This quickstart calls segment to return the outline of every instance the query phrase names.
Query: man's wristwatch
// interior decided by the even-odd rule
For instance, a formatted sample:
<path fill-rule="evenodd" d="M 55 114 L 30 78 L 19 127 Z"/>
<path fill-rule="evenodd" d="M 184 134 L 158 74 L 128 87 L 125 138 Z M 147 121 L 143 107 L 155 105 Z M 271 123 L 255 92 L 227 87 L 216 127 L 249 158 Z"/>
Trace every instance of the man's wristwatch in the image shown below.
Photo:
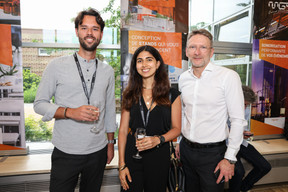
<path fill-rule="evenodd" d="M 230 164 L 235 164 L 237 161 L 230 160 L 225 158 Z"/>
<path fill-rule="evenodd" d="M 116 144 L 116 139 L 112 139 L 114 140 L 108 140 L 108 144 Z"/>

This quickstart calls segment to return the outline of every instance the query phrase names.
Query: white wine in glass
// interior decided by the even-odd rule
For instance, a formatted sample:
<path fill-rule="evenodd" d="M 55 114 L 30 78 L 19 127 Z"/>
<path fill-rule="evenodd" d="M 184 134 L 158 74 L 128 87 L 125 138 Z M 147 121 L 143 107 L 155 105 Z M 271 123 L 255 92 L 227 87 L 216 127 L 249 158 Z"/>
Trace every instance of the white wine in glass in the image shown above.
<path fill-rule="evenodd" d="M 98 134 L 100 131 L 98 127 L 97 126 L 97 121 L 99 120 L 95 120 L 93 123 L 93 125 L 90 130 L 91 133 Z M 99 116 L 100 116 L 99 112 L 100 114 L 100 104 L 96 102 L 96 103 L 93 104 L 94 107 L 98 107 L 96 108 L 98 109 L 93 111 L 99 114 Z"/>
<path fill-rule="evenodd" d="M 135 134 L 135 136 L 136 140 L 140 140 L 144 138 L 146 135 L 146 129 L 144 128 L 137 128 Z M 137 159 L 141 159 L 143 157 L 141 156 L 140 155 L 138 150 L 137 152 L 134 156 L 133 154 L 133 158 Z"/>

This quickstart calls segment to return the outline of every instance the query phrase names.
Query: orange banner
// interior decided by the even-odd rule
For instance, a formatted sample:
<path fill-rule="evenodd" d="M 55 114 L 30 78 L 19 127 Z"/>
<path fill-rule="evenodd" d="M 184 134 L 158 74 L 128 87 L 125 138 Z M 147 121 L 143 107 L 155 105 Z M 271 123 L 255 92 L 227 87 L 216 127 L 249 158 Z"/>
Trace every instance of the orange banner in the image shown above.
<path fill-rule="evenodd" d="M 138 5 L 141 5 L 145 7 L 148 6 L 163 7 L 175 7 L 175 0 L 138 0 Z"/>
<path fill-rule="evenodd" d="M 138 0 L 138 5 L 140 5 L 148 9 L 153 10 L 162 15 L 166 16 L 170 18 L 173 18 L 173 13 L 175 6 L 175 0 Z"/>
<path fill-rule="evenodd" d="M 259 121 L 252 119 L 251 120 L 251 130 L 254 134 L 255 136 L 262 135 L 266 135 L 279 134 L 283 134 L 283 129 L 278 127 L 273 126 Z"/>
<path fill-rule="evenodd" d="M 9 65 L 9 66 L 13 66 L 12 53 L 12 48 L 11 31 L 11 26 L 9 25 L 4 24 L 0 24 L 0 29 L 1 33 L 0 38 L 0 64 Z"/>
<path fill-rule="evenodd" d="M 182 68 L 182 34 L 180 33 L 157 32 L 142 31 L 129 31 L 129 53 L 133 54 L 138 47 L 145 45 L 149 45 L 155 47 L 160 53 L 165 63 L 165 64 L 173 66 L 178 68 Z"/>
<path fill-rule="evenodd" d="M 259 58 L 266 61 L 281 67 L 287 69 L 288 69 L 287 60 L 288 62 L 288 43 L 287 41 L 271 40 L 260 39 L 259 42 Z"/>

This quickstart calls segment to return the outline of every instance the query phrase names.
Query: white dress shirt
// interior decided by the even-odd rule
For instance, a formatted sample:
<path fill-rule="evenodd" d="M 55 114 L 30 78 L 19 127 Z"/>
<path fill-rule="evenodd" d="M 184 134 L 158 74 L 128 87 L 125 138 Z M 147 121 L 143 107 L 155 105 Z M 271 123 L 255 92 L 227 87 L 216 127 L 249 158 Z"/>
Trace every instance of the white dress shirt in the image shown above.
<path fill-rule="evenodd" d="M 224 157 L 231 160 L 236 160 L 236 154 L 237 154 L 243 139 L 243 130 L 245 125 L 247 124 L 244 118 L 244 100 L 241 82 L 239 75 L 234 71 L 224 67 L 219 66 L 209 63 L 202 73 L 200 78 L 197 78 L 193 73 L 193 69 L 187 71 L 181 74 L 179 81 L 179 89 L 181 92 L 183 112 L 182 118 L 182 135 L 190 141 L 200 143 L 211 143 L 223 141 L 228 138 L 229 143 Z M 226 125 L 228 116 L 230 117 L 231 125 L 230 134 L 227 124 Z"/>

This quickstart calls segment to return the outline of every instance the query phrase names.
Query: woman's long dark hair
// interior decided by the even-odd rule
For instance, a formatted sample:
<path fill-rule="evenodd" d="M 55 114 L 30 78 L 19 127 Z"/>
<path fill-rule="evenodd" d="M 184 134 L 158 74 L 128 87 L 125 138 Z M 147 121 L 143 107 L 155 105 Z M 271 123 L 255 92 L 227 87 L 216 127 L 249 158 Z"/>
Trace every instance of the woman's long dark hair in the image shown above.
<path fill-rule="evenodd" d="M 152 91 L 152 95 L 154 102 L 155 102 L 159 105 L 164 105 L 169 106 L 170 104 L 169 95 L 170 85 L 166 68 L 163 60 L 158 50 L 151 46 L 145 45 L 147 46 L 142 46 L 137 49 L 134 54 L 131 61 L 130 68 L 130 72 L 128 85 L 124 91 L 123 93 L 122 108 L 128 110 L 129 110 L 134 103 L 138 103 L 138 101 L 142 94 L 143 84 L 142 80 L 142 76 L 137 72 L 136 65 L 137 58 L 139 54 L 143 51 L 146 51 L 153 55 L 153 57 L 157 60 L 155 61 L 160 61 L 160 65 L 156 71 L 154 78 L 155 82 L 154 81 L 154 86 Z"/>

